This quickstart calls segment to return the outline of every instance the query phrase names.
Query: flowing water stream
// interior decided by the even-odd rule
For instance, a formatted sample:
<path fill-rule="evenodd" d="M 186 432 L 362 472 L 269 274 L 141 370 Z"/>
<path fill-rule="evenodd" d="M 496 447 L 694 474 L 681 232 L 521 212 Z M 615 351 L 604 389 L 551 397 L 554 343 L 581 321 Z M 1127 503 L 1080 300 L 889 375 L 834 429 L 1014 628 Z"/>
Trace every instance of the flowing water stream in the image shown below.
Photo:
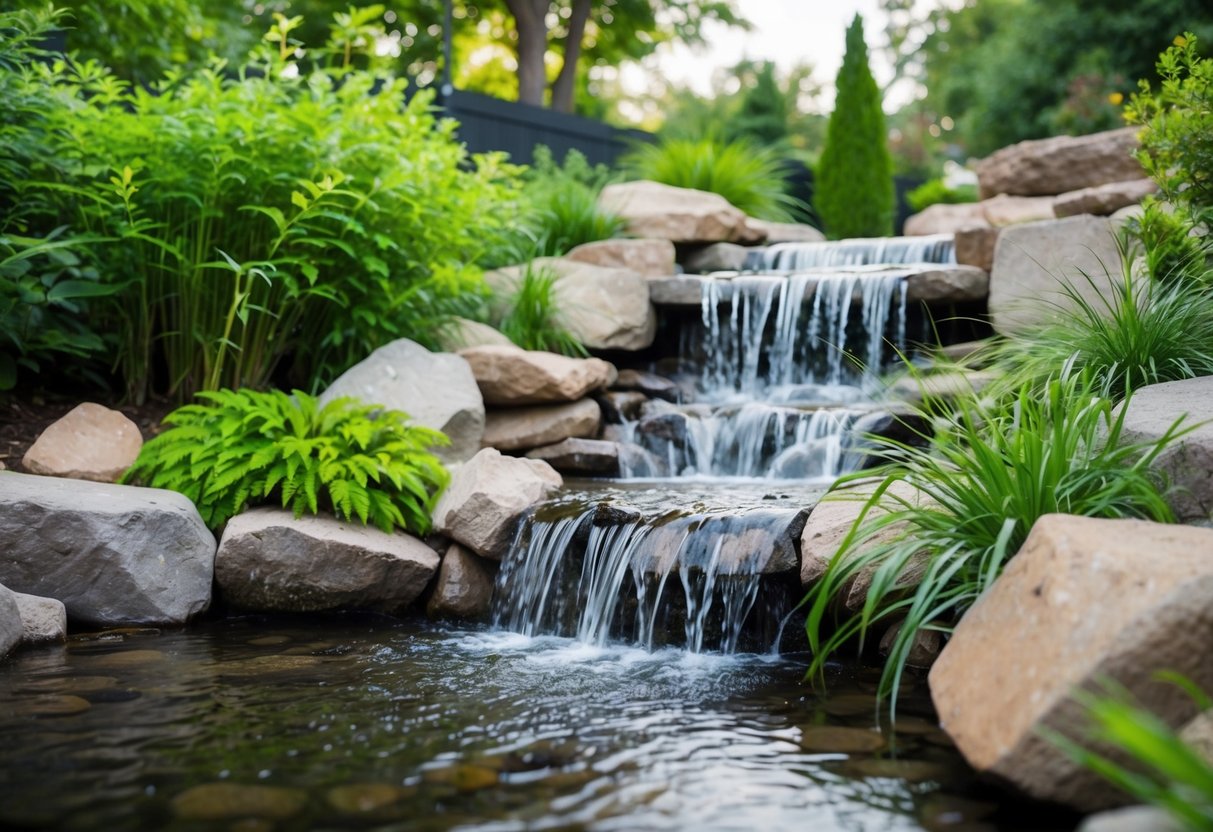
<path fill-rule="evenodd" d="M 685 357 L 701 361 L 694 403 L 663 408 L 625 429 L 651 459 L 651 469 L 614 482 L 575 482 L 529 517 L 501 568 L 490 628 L 444 629 L 430 623 L 358 616 L 294 619 L 219 614 L 184 631 L 130 630 L 75 636 L 66 645 L 21 651 L 0 667 L 0 829 L 99 831 L 257 832 L 307 830 L 841 830 L 1047 830 L 1073 827 L 1007 806 L 974 780 L 934 721 L 925 682 L 907 678 L 894 728 L 874 702 L 877 669 L 832 665 L 825 689 L 804 685 L 803 630 L 785 624 L 800 595 L 796 547 L 806 514 L 837 474 L 855 464 L 851 435 L 872 410 L 873 379 L 887 355 L 883 342 L 905 340 L 905 266 L 874 268 L 895 254 L 907 261 L 951 257 L 943 241 L 866 241 L 832 246 L 772 247 L 761 274 L 733 277 L 731 306 L 718 303 L 718 283 L 705 290 L 701 328 L 684 340 Z M 843 347 L 861 359 L 852 363 L 830 347 Z"/>

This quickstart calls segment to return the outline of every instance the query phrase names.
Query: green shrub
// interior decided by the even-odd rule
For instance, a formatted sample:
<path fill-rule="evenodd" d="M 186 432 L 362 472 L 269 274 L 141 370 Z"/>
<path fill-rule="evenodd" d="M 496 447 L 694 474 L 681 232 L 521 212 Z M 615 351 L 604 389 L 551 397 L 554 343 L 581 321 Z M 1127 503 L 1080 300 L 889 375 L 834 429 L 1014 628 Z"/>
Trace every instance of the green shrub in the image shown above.
<path fill-rule="evenodd" d="M 1131 221 L 1128 227 L 1132 236 L 1141 246 L 1147 273 L 1155 282 L 1209 282 L 1211 248 L 1207 233 L 1191 215 L 1186 207 L 1165 204 L 1149 196 L 1143 203 L 1143 215 Z"/>
<path fill-rule="evenodd" d="M 952 204 L 976 202 L 978 196 L 977 187 L 973 185 L 965 185 L 955 188 L 949 188 L 942 178 L 932 179 L 913 189 L 906 194 L 906 201 L 914 212 L 920 212 L 934 204 Z"/>
<path fill-rule="evenodd" d="M 771 221 L 794 221 L 805 206 L 787 193 L 780 157 L 774 150 L 744 141 L 726 142 L 708 138 L 699 140 L 671 139 L 639 147 L 625 158 L 624 166 L 634 178 L 651 180 L 674 186 L 716 193 L 750 216 Z"/>
<path fill-rule="evenodd" d="M 1165 810 L 1185 829 L 1197 832 L 1213 831 L 1213 765 L 1196 749 L 1188 745 L 1161 719 L 1135 702 L 1131 694 L 1121 686 L 1107 682 L 1102 693 L 1077 692 L 1074 697 L 1084 707 L 1090 723 L 1081 739 L 1073 739 L 1051 729 L 1045 735 L 1073 759 L 1101 776 L 1139 803 L 1149 804 Z M 1213 700 L 1188 679 L 1172 673 L 1159 673 L 1160 680 L 1172 682 L 1185 690 L 1203 712 L 1213 708 Z M 1128 766 L 1088 747 L 1093 744 L 1114 750 L 1132 763 Z"/>
<path fill-rule="evenodd" d="M 428 448 L 450 442 L 444 434 L 428 428 L 407 425 L 407 414 L 340 398 L 320 407 L 314 397 L 296 390 L 292 397 L 280 391 L 224 390 L 200 393 L 208 403 L 181 406 L 164 419 L 170 428 L 144 445 L 135 464 L 122 480 L 178 491 L 194 501 L 207 527 L 217 529 L 252 503 L 275 502 L 292 509 L 296 517 L 328 509 L 342 519 L 372 524 L 387 532 L 396 526 L 422 535 L 429 530 L 431 510 L 450 476 Z"/>
<path fill-rule="evenodd" d="M 583 357 L 589 355 L 584 346 L 559 323 L 555 290 L 557 275 L 550 270 L 528 265 L 523 272 L 517 288 L 509 299 L 509 310 L 503 318 L 499 330 L 515 344 L 525 349 L 554 352 L 572 356 Z"/>
<path fill-rule="evenodd" d="M 1132 276 L 1129 256 L 1122 256 L 1122 273 L 1105 289 L 1103 279 L 1097 282 L 1084 275 L 1091 288 L 1085 294 L 1080 287 L 1061 282 L 1061 312 L 1054 321 L 1028 330 L 994 348 L 990 359 L 1005 369 L 1012 388 L 1024 383 L 1038 390 L 1062 365 L 1087 372 L 1109 398 L 1116 398 L 1145 385 L 1213 374 L 1213 284 L 1185 279 L 1162 281 Z"/>
<path fill-rule="evenodd" d="M 148 90 L 130 86 L 96 64 L 65 59 L 21 70 L 49 97 L 41 155 L 30 167 L 29 180 L 12 185 L 41 229 L 65 226 L 116 240 L 95 261 L 102 282 L 125 286 L 98 329 L 117 332 L 116 367 L 133 399 L 155 391 L 184 399 L 197 390 L 264 384 L 285 357 L 293 360 L 292 377 L 313 390 L 379 345 L 401 336 L 432 344 L 438 323 L 477 304 L 483 288 L 475 261 L 502 242 L 518 207 L 516 171 L 494 156 L 470 158 L 454 136 L 454 123 L 436 118 L 424 91 L 403 105 L 406 82 L 339 66 L 324 68 L 296 63 L 293 50 L 265 44 L 254 51 L 247 66 L 234 74 L 218 63 L 191 75 L 170 73 Z"/>
<path fill-rule="evenodd" d="M 877 472 L 883 479 L 819 582 L 807 594 L 808 615 L 806 629 L 813 656 L 809 674 L 820 676 L 829 658 L 857 635 L 862 642 L 878 624 L 883 627 L 905 619 L 892 645 L 879 690 L 894 703 L 914 636 L 922 628 L 948 631 L 983 591 L 989 587 L 1021 545 L 1034 522 L 1045 513 L 1064 513 L 1095 517 L 1134 517 L 1166 522 L 1173 519 L 1150 464 L 1181 432 L 1176 422 L 1160 439 L 1147 443 L 1122 443 L 1124 413 L 1096 392 L 1090 381 L 1074 375 L 1047 383 L 1042 395 L 1035 387 L 1024 387 L 1008 408 L 960 400 L 953 415 L 934 407 L 919 414 L 939 429 L 924 448 L 882 438 L 873 440 L 896 460 Z M 870 569 L 873 578 L 861 613 L 843 620 L 827 635 L 829 612 L 857 575 Z M 926 495 L 922 501 L 897 496 L 888 489 L 896 482 L 906 482 Z M 873 539 L 896 524 L 901 524 L 888 542 Z M 921 575 L 906 568 L 919 557 L 926 558 Z M 867 516 L 877 504 L 888 513 Z"/>
<path fill-rule="evenodd" d="M 830 117 L 825 144 L 817 170 L 815 206 L 830 239 L 892 235 L 895 206 L 892 169 L 880 92 L 870 72 L 861 16 L 856 15 L 846 34 L 846 52 L 837 78 L 834 110 Z"/>
<path fill-rule="evenodd" d="M 1147 81 L 1141 80 L 1139 92 L 1133 95 L 1124 113 L 1128 122 L 1145 126 L 1137 156 L 1146 170 L 1159 184 L 1165 197 L 1170 201 L 1188 204 L 1198 211 L 1213 208 L 1213 59 L 1199 57 L 1196 37 L 1189 32 L 1176 38 L 1174 44 L 1160 56 L 1156 67 L 1162 83 L 1156 92 Z"/>

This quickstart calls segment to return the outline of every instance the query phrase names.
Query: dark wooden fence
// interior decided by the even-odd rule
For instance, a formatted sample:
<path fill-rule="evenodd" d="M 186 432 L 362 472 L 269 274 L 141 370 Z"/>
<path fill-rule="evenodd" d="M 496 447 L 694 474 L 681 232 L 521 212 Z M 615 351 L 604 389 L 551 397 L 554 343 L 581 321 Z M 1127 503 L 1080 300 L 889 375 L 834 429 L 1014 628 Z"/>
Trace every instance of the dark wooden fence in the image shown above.
<path fill-rule="evenodd" d="M 593 164 L 614 165 L 618 157 L 638 142 L 653 141 L 652 134 L 642 131 L 617 128 L 599 121 L 456 89 L 444 96 L 440 95 L 437 102 L 448 115 L 459 122 L 459 137 L 471 152 L 506 151 L 514 162 L 528 164 L 533 161 L 533 148 L 539 144 L 549 146 L 556 160 L 562 160 L 569 149 L 577 149 Z"/>

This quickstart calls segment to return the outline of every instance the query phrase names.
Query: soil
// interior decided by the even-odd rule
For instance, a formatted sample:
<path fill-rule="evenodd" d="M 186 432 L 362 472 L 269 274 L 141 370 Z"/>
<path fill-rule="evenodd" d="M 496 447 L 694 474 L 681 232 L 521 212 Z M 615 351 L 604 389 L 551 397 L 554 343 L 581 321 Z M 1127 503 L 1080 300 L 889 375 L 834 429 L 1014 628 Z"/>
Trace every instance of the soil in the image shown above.
<path fill-rule="evenodd" d="M 0 397 L 0 466 L 13 471 L 24 472 L 21 461 L 27 451 L 46 428 L 81 403 L 83 399 L 70 398 L 60 394 L 38 394 Z M 173 407 L 165 401 L 154 401 L 138 406 L 117 404 L 113 402 L 97 401 L 106 406 L 121 411 L 138 426 L 145 440 L 161 431 L 161 420 Z"/>

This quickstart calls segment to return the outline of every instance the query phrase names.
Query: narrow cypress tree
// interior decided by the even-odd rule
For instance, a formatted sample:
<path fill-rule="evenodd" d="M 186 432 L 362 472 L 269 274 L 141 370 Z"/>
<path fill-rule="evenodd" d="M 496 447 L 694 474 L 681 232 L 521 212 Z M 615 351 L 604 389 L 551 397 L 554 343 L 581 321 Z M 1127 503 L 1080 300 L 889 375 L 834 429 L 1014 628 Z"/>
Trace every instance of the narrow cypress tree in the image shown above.
<path fill-rule="evenodd" d="M 826 141 L 817 170 L 816 207 L 830 238 L 886 236 L 893 233 L 894 197 L 891 157 L 888 150 L 885 120 L 879 91 L 870 71 L 861 15 L 857 14 L 847 31 L 845 56 L 837 78 L 835 107 L 828 124 Z"/>

